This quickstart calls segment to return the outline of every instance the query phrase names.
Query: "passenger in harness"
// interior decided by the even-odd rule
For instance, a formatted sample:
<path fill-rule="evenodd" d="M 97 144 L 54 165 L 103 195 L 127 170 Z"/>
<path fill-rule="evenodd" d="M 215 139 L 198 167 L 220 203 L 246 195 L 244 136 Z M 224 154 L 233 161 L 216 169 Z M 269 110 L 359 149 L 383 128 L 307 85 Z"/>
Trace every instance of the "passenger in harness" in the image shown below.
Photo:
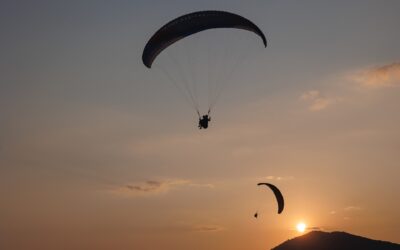
<path fill-rule="evenodd" d="M 208 114 L 207 115 L 203 115 L 202 118 L 199 116 L 199 121 L 198 128 L 201 129 L 206 129 L 208 128 L 208 124 L 211 120 L 211 119 Z"/>

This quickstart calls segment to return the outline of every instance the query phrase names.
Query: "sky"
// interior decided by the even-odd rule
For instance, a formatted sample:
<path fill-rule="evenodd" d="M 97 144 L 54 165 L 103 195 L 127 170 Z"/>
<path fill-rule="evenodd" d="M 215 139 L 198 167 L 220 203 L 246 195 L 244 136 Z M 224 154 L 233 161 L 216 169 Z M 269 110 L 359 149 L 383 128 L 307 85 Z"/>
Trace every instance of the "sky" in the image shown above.
<path fill-rule="evenodd" d="M 43 1 L 2 0 L 0 8 L 0 248 L 12 250 L 27 249 L 101 249 L 229 250 L 269 249 L 289 239 L 300 235 L 295 229 L 300 220 L 307 224 L 308 230 L 343 231 L 376 239 L 400 243 L 400 183 L 400 130 L 400 53 L 399 44 L 400 2 L 395 0 L 310 1 L 255 1 L 184 0 L 124 1 Z M 251 57 L 236 70 L 213 112 L 209 130 L 198 130 L 196 114 L 183 95 L 154 70 L 146 68 L 141 61 L 142 51 L 150 36 L 165 23 L 183 14 L 208 9 L 231 11 L 250 19 L 264 31 L 269 45 L 264 50 L 253 33 L 237 32 L 238 36 L 248 36 L 246 46 Z M 261 181 L 276 184 L 285 196 L 285 211 L 279 216 L 272 192 L 256 186 Z M 233 52 L 233 42 L 240 41 L 234 31 L 226 41 L 215 43 Z M 255 211 L 259 212 L 258 219 L 252 218 Z"/>

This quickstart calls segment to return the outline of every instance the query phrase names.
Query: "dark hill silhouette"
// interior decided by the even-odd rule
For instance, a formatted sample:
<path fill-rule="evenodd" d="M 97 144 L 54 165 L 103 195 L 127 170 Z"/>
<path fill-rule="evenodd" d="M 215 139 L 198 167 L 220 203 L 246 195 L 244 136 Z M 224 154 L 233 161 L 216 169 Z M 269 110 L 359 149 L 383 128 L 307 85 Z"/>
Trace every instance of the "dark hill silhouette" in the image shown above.
<path fill-rule="evenodd" d="M 296 238 L 289 240 L 274 248 L 271 250 L 400 250 L 400 245 L 394 243 L 382 241 L 374 240 L 350 234 L 343 232 L 330 232 L 332 233 L 317 231 L 312 231 L 312 232 Z"/>

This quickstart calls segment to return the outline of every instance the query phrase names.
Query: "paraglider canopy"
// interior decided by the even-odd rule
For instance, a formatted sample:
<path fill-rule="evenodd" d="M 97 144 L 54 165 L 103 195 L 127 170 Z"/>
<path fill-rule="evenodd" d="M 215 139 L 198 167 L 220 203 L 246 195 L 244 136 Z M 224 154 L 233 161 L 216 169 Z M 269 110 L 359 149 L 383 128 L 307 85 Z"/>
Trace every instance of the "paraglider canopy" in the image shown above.
<path fill-rule="evenodd" d="M 269 187 L 273 192 L 276 198 L 278 205 L 278 214 L 282 213 L 282 212 L 284 208 L 284 199 L 282 194 L 279 189 L 275 186 L 269 183 L 258 183 L 257 185 L 259 186 L 264 185 Z"/>
<path fill-rule="evenodd" d="M 159 29 L 149 40 L 144 49 L 142 56 L 142 61 L 146 67 L 151 68 L 153 62 L 160 53 L 169 46 L 178 41 L 188 36 L 205 30 L 219 28 L 233 28 L 247 30 L 255 33 L 260 36 L 265 47 L 267 46 L 267 41 L 265 36 L 259 27 L 249 20 L 239 15 L 224 11 L 203 11 L 195 12 L 181 16 L 171 21 Z"/>

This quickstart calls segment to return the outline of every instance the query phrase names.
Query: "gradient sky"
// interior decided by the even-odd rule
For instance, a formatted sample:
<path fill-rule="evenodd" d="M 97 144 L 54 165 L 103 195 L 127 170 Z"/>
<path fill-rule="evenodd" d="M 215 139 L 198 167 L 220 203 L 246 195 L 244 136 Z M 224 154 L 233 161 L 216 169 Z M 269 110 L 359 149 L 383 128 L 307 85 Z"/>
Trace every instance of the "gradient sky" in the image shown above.
<path fill-rule="evenodd" d="M 400 31 L 400 0 L 309 1 L 219 1 L 215 0 L 99 1 L 34 1 L 2 0 L 0 7 L 0 248 L 9 250 L 92 249 L 178 250 L 267 249 L 299 234 L 293 228 L 301 220 L 311 228 L 329 231 L 340 230 L 377 239 L 400 242 L 400 129 Z M 226 10 L 243 15 L 258 24 L 270 42 L 235 79 L 221 99 L 214 113 L 210 129 L 199 132 L 193 112 L 176 90 L 156 77 L 141 62 L 142 49 L 149 38 L 161 25 L 182 14 L 203 9 Z M 278 216 L 271 192 L 256 187 L 258 181 L 269 181 L 280 187 L 287 201 L 284 213 Z M 256 209 L 262 212 L 256 221 L 252 216 Z"/>

